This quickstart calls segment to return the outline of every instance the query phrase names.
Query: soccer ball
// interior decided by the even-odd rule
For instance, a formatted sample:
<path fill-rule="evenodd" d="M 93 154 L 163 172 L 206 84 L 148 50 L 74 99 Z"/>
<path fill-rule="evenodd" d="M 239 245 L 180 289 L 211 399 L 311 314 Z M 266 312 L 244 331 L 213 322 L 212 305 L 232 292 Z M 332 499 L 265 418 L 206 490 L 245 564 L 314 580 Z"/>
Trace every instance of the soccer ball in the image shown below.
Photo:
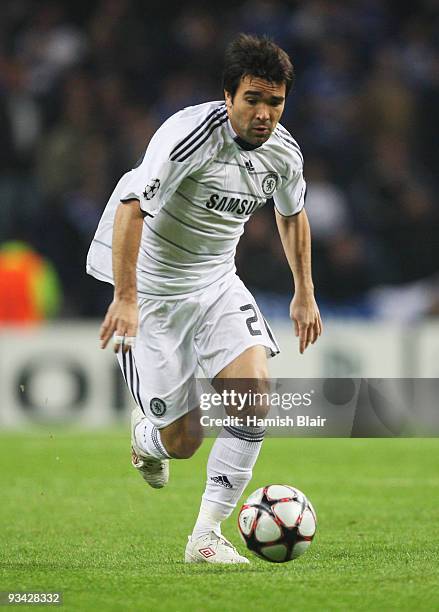
<path fill-rule="evenodd" d="M 315 534 L 316 528 L 316 516 L 313 506 L 301 491 L 291 486 L 285 485 L 272 484 L 257 490 L 248 498 L 241 508 L 238 518 L 238 525 L 239 531 L 248 549 L 264 560 L 281 563 L 295 559 L 303 554 L 308 548 Z"/>

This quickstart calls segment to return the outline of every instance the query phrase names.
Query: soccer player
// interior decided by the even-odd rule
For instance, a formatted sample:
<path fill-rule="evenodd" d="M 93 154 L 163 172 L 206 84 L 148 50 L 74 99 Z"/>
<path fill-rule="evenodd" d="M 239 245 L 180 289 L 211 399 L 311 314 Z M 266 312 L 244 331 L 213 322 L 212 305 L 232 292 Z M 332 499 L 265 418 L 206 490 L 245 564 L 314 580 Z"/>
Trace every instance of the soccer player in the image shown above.
<path fill-rule="evenodd" d="M 294 294 L 290 310 L 301 353 L 321 335 L 322 324 L 314 296 L 310 256 L 310 232 L 304 205 L 306 186 L 303 176 L 303 157 L 297 142 L 279 122 L 293 79 L 293 67 L 287 54 L 270 40 L 241 34 L 230 44 L 226 52 L 223 84 L 225 100 L 205 103 L 181 110 L 164 122 L 152 138 L 140 163 L 121 178 L 108 202 L 88 254 L 87 272 L 100 280 L 114 283 L 114 297 L 103 322 L 100 335 L 102 349 L 112 340 L 126 382 L 137 404 L 132 417 L 132 464 L 153 488 L 163 487 L 169 478 L 169 458 L 182 459 L 192 456 L 203 440 L 199 409 L 192 390 L 198 365 L 212 384 L 230 379 L 251 379 L 253 392 L 262 389 L 268 377 L 267 358 L 280 350 L 255 301 L 236 274 L 234 259 L 236 247 L 247 219 L 273 197 L 276 219 L 285 254 L 294 277 Z M 231 514 L 250 479 L 263 439 L 263 427 L 223 427 L 211 450 L 207 466 L 207 480 L 199 514 L 185 550 L 185 562 L 248 563 L 221 534 L 221 523 Z"/>

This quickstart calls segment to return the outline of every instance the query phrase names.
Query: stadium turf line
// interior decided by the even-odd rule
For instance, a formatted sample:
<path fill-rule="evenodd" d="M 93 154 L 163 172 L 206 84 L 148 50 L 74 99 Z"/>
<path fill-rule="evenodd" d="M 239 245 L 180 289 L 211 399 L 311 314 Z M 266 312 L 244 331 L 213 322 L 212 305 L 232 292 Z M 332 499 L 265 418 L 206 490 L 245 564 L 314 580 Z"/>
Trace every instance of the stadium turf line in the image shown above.
<path fill-rule="evenodd" d="M 438 609 L 439 477 L 437 466 L 439 439 L 338 440 L 334 439 L 307 440 L 267 439 L 246 493 L 271 482 L 293 484 L 308 494 L 318 513 L 318 533 L 307 555 L 287 564 L 270 564 L 251 556 L 251 566 L 184 565 L 182 558 L 186 540 L 196 515 L 203 487 L 205 463 L 211 441 L 206 441 L 194 459 L 172 463 L 170 485 L 160 492 L 148 488 L 129 465 L 128 438 L 123 431 L 93 433 L 43 432 L 0 435 L 0 480 L 2 496 L 0 507 L 0 590 L 64 591 L 64 610 L 99 610 L 108 611 L 151 610 L 176 611 L 259 610 L 429 610 Z M 243 553 L 246 551 L 236 531 L 236 511 L 223 530 Z"/>

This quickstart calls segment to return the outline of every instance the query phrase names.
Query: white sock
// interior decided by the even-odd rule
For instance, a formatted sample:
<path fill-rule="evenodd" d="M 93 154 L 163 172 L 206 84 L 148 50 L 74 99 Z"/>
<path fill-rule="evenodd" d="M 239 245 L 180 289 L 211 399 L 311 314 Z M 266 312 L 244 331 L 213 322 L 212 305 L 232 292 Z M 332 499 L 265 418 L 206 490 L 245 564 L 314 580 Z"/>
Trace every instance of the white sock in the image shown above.
<path fill-rule="evenodd" d="M 156 458 L 163 459 L 170 458 L 170 456 L 167 452 L 162 442 L 159 430 L 145 417 L 137 426 L 135 430 L 135 441 L 140 450 L 145 454 Z"/>
<path fill-rule="evenodd" d="M 193 540 L 214 531 L 217 535 L 221 535 L 221 522 L 230 516 L 252 476 L 252 470 L 259 454 L 264 434 L 264 429 L 259 427 L 225 427 L 221 431 L 211 450 L 207 465 L 207 480 L 198 517 L 192 535 Z"/>

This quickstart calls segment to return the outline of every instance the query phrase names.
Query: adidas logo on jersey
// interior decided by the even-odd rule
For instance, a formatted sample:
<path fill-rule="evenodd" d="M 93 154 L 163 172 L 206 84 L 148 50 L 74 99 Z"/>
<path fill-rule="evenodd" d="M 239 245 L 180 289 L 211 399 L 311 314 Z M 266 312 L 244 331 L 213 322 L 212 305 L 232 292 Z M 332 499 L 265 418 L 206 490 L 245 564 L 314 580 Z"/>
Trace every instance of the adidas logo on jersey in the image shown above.
<path fill-rule="evenodd" d="M 252 160 L 247 160 L 249 161 L 245 161 L 245 166 L 247 170 L 249 173 L 254 172 L 255 172 L 255 169 L 251 161 Z"/>
<path fill-rule="evenodd" d="M 227 477 L 228 476 L 223 475 L 221 476 L 217 476 L 211 477 L 211 480 L 217 484 L 224 487 L 229 489 L 233 488 L 232 484 L 230 482 Z"/>

